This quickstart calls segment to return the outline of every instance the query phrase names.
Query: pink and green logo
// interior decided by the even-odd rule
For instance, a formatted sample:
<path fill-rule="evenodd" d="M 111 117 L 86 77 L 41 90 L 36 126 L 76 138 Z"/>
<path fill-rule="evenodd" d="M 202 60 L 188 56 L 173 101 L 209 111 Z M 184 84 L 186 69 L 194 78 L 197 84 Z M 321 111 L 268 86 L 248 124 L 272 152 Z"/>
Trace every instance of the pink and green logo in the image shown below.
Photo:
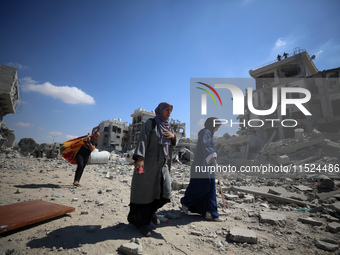
<path fill-rule="evenodd" d="M 222 102 L 220 97 L 219 95 L 214 88 L 207 84 L 200 82 L 196 82 L 198 83 L 205 86 L 211 90 L 217 97 L 218 98 L 221 105 L 222 107 Z M 210 91 L 206 89 L 199 87 L 197 87 L 197 88 L 202 90 L 206 92 L 213 100 L 215 104 L 216 105 L 217 105 L 216 101 L 214 97 Z"/>

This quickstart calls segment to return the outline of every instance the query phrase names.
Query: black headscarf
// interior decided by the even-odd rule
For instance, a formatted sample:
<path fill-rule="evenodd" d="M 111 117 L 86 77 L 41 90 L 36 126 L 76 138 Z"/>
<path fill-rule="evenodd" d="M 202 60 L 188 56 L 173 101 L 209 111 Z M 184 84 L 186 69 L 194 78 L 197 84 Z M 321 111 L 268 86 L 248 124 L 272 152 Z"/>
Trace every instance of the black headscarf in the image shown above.
<path fill-rule="evenodd" d="M 212 135 L 214 134 L 214 129 L 217 127 L 221 126 L 221 122 L 218 118 L 214 117 L 212 117 L 208 118 L 205 122 L 204 127 L 205 125 L 205 129 L 207 129 L 211 131 Z M 216 121 L 215 122 L 215 127 L 214 124 L 214 120 L 218 120 Z"/>

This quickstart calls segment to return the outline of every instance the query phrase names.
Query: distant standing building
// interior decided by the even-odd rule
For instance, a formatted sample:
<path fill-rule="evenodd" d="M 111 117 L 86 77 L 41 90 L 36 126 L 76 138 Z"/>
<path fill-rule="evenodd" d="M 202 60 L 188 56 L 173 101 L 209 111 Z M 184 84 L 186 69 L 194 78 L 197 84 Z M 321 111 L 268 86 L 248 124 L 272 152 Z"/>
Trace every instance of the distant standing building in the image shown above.
<path fill-rule="evenodd" d="M 249 73 L 256 81 L 256 90 L 253 91 L 253 103 L 255 108 L 259 110 L 269 109 L 272 105 L 272 100 L 273 88 L 292 87 L 306 88 L 311 94 L 311 100 L 303 105 L 312 115 L 307 117 L 294 104 L 288 104 L 286 108 L 286 115 L 281 115 L 281 97 L 278 95 L 278 105 L 276 110 L 269 116 L 259 116 L 252 113 L 246 108 L 246 114 L 238 117 L 241 123 L 247 122 L 252 119 L 260 119 L 264 125 L 260 127 L 246 127 L 240 126 L 241 131 L 247 131 L 261 139 L 265 143 L 273 134 L 273 141 L 294 137 L 294 131 L 297 127 L 288 128 L 280 125 L 280 121 L 287 119 L 293 119 L 297 121 L 300 127 L 304 128 L 306 132 L 311 132 L 315 127 L 323 132 L 339 132 L 340 122 L 340 89 L 339 68 L 319 72 L 313 62 L 314 56 L 310 57 L 306 51 L 296 47 L 293 54 L 289 54 L 286 58 L 250 70 Z M 305 96 L 300 93 L 288 93 L 287 97 L 293 99 L 303 98 Z M 274 125 L 264 119 L 277 119 Z"/>
<path fill-rule="evenodd" d="M 98 130 L 101 134 L 97 142 L 98 143 L 97 148 L 99 150 L 103 150 L 111 152 L 111 151 L 116 150 L 124 150 L 128 143 L 128 137 L 129 129 L 127 125 L 127 122 L 122 122 L 121 119 L 112 119 L 110 120 L 102 121 L 97 128 L 98 128 Z"/>
<path fill-rule="evenodd" d="M 138 141 L 142 127 L 146 121 L 150 118 L 156 117 L 155 116 L 155 112 L 153 111 L 148 111 L 144 109 L 140 108 L 139 108 L 135 110 L 133 114 L 129 115 L 132 117 L 132 123 L 130 126 L 130 132 L 129 147 L 134 149 Z"/>
<path fill-rule="evenodd" d="M 132 123 L 128 126 L 128 122 L 122 122 L 121 119 L 115 120 L 117 119 L 107 120 L 101 122 L 98 127 L 93 128 L 93 131 L 97 130 L 102 134 L 98 140 L 98 144 L 97 148 L 101 151 L 101 150 L 110 151 L 116 150 L 123 151 L 130 150 L 136 147 L 140 134 L 142 127 L 147 120 L 155 117 L 155 111 L 148 111 L 142 108 L 138 108 L 130 115 L 132 118 Z M 185 137 L 185 128 L 186 124 L 182 123 L 178 120 L 170 119 L 170 123 L 175 133 L 179 139 Z"/>

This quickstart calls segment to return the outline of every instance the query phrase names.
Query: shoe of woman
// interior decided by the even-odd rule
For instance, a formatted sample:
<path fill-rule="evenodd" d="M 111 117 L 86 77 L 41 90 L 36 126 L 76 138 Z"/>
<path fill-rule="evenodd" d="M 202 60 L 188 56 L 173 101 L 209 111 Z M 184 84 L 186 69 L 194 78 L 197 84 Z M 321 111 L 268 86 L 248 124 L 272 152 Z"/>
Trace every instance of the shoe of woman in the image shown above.
<path fill-rule="evenodd" d="M 153 234 L 151 234 L 151 229 L 152 231 L 151 225 L 146 225 L 140 228 L 140 232 L 143 236 L 148 237 L 149 237 Z"/>
<path fill-rule="evenodd" d="M 78 181 L 74 181 L 73 185 L 76 186 L 81 186 L 79 182 Z"/>
<path fill-rule="evenodd" d="M 212 218 L 212 217 L 211 213 L 207 211 L 205 215 L 205 219 L 214 221 L 219 222 L 223 222 L 223 220 L 219 218 Z"/>
<path fill-rule="evenodd" d="M 184 213 L 184 214 L 188 215 L 189 214 L 188 207 L 186 205 L 182 204 L 182 210 Z"/>
<path fill-rule="evenodd" d="M 160 223 L 161 223 L 159 218 L 157 216 L 155 212 L 152 216 L 152 222 L 156 225 L 160 225 Z"/>

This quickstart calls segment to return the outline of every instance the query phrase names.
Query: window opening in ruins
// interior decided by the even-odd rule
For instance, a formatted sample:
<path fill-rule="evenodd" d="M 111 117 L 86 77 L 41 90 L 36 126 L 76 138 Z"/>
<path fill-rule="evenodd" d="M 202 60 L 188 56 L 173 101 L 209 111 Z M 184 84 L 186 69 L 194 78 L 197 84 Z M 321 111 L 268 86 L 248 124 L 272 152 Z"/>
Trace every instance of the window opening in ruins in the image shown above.
<path fill-rule="evenodd" d="M 323 117 L 322 109 L 321 105 L 321 101 L 316 99 L 314 99 L 311 104 L 311 111 L 313 114 L 312 113 L 312 118 L 315 117 L 313 118 L 320 119 L 318 118 Z"/>
<path fill-rule="evenodd" d="M 336 79 L 329 79 L 328 82 L 328 91 L 331 92 L 340 92 L 340 87 Z"/>
<path fill-rule="evenodd" d="M 284 75 L 286 77 L 292 77 L 298 75 L 301 71 L 301 69 L 298 64 L 293 64 L 295 65 L 289 65 L 281 68 L 280 70 Z"/>
<path fill-rule="evenodd" d="M 340 116 L 340 99 L 335 99 L 337 100 L 332 100 L 331 104 L 332 106 L 333 114 L 336 116 Z"/>
<path fill-rule="evenodd" d="M 270 105 L 271 107 L 272 103 L 272 92 L 271 91 L 267 91 L 264 93 L 266 105 Z"/>
<path fill-rule="evenodd" d="M 108 132 L 108 127 L 106 127 L 108 126 L 104 127 L 104 132 Z"/>
<path fill-rule="evenodd" d="M 317 85 L 315 83 L 315 79 L 310 79 L 309 84 L 308 82 L 309 87 L 308 88 L 312 95 L 313 94 L 315 95 L 318 94 L 319 92 Z"/>

